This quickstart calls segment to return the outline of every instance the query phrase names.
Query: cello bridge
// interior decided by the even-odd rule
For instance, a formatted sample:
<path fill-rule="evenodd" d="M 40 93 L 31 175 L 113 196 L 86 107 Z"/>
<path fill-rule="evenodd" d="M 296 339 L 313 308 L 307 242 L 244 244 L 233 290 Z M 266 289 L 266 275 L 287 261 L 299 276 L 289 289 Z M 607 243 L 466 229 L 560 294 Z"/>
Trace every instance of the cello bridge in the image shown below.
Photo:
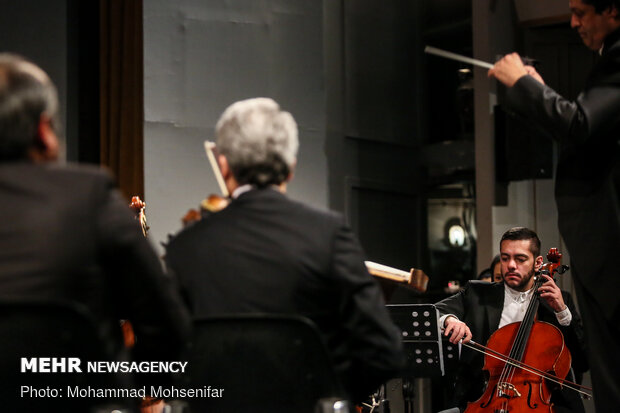
<path fill-rule="evenodd" d="M 499 396 L 502 397 L 508 398 L 521 397 L 521 395 L 514 385 L 512 383 L 504 382 L 500 382 L 497 386 Z"/>

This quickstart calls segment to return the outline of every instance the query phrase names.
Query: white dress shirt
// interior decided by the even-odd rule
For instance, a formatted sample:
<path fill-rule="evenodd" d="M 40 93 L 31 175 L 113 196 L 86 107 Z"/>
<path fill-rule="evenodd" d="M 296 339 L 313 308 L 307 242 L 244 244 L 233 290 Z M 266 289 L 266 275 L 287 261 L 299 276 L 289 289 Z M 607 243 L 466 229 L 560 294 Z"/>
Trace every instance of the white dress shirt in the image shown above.
<path fill-rule="evenodd" d="M 498 329 L 510 323 L 522 321 L 527 310 L 527 308 L 533 296 L 534 288 L 524 292 L 517 291 L 504 284 L 505 291 L 503 308 Z M 555 313 L 558 323 L 562 326 L 568 326 L 572 320 L 572 315 L 567 305 L 564 310 Z M 457 319 L 459 318 L 452 314 L 447 314 L 440 317 L 439 322 L 443 332 L 445 320 L 450 316 Z"/>

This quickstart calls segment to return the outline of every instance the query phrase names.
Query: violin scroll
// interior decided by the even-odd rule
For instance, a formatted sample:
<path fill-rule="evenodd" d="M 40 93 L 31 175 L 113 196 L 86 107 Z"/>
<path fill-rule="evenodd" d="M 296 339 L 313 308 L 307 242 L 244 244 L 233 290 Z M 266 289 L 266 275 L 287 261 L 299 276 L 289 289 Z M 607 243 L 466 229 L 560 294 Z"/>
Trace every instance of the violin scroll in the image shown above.
<path fill-rule="evenodd" d="M 146 203 L 141 200 L 139 196 L 132 196 L 131 201 L 129 207 L 134 211 L 136 219 L 139 221 L 142 232 L 145 237 L 147 236 L 149 228 L 146 221 L 146 216 L 145 211 Z"/>
<path fill-rule="evenodd" d="M 143 210 L 146 206 L 145 202 L 141 200 L 139 196 L 132 196 L 130 205 L 129 206 L 134 212 L 139 213 L 143 211 Z"/>

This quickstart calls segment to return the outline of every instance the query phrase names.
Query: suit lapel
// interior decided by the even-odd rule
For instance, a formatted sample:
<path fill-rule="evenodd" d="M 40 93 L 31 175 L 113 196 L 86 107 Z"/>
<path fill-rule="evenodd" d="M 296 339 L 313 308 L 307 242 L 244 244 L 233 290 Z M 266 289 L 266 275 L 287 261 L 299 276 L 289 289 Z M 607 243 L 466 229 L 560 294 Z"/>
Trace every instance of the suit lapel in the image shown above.
<path fill-rule="evenodd" d="M 505 292 L 503 283 L 498 283 L 492 286 L 495 287 L 491 289 L 491 295 L 488 297 L 487 320 L 491 333 L 497 330 L 500 322 L 502 310 L 503 310 L 504 296 Z"/>

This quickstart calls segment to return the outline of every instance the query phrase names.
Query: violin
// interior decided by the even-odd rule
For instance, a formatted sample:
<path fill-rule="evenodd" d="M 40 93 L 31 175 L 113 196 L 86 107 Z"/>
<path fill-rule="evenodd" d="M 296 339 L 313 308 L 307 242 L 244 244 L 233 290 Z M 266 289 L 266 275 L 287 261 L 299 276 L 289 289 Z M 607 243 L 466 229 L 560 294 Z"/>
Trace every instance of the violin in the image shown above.
<path fill-rule="evenodd" d="M 135 213 L 135 217 L 139 222 L 143 234 L 146 238 L 149 228 L 146 222 L 146 212 L 145 214 L 146 203 L 141 200 L 139 196 L 132 196 L 129 206 Z"/>
<path fill-rule="evenodd" d="M 146 212 L 145 214 L 146 203 L 139 198 L 141 197 L 137 196 L 132 196 L 129 208 L 135 213 L 135 218 L 139 223 L 143 236 L 147 237 L 149 228 L 146 221 Z M 135 336 L 133 328 L 129 320 L 121 320 L 120 322 L 123 339 L 125 347 L 129 349 L 133 348 L 135 344 Z"/>
<path fill-rule="evenodd" d="M 205 151 L 222 195 L 211 194 L 200 203 L 199 209 L 191 209 L 183 216 L 181 220 L 184 227 L 196 222 L 213 213 L 218 212 L 227 207 L 230 202 L 229 193 L 222 173 L 217 162 L 217 149 L 215 143 L 207 140 L 204 144 Z"/>
<path fill-rule="evenodd" d="M 218 212 L 227 207 L 230 201 L 229 199 L 215 194 L 211 194 L 200 203 L 199 209 L 189 209 L 181 220 L 184 227 L 196 222 L 213 213 Z"/>
<path fill-rule="evenodd" d="M 145 211 L 146 203 L 141 200 L 139 196 L 132 196 L 129 206 L 131 210 L 135 213 L 135 217 L 139 224 L 143 235 L 147 237 L 149 228 L 147 224 Z M 165 404 L 163 400 L 159 398 L 151 397 L 146 396 L 140 401 L 140 413 L 154 413 L 163 411 Z M 130 349 L 135 346 L 136 340 L 134 330 L 130 321 L 128 320 L 121 320 L 121 330 L 125 348 Z"/>
<path fill-rule="evenodd" d="M 565 344 L 561 331 L 553 325 L 535 320 L 539 304 L 539 289 L 545 280 L 542 276 L 536 276 L 534 286 L 534 296 L 529 304 L 523 321 L 506 325 L 491 335 L 485 347 L 472 341 L 464 345 L 478 351 L 485 353 L 485 357 L 483 370 L 487 372 L 489 379 L 485 392 L 477 401 L 469 403 L 465 413 L 492 412 L 554 412 L 553 405 L 550 400 L 551 394 L 550 382 L 554 382 L 590 396 L 578 388 L 592 389 L 565 380 L 571 365 L 571 355 Z M 569 269 L 560 263 L 562 254 L 555 248 L 551 248 L 547 256 L 548 261 L 537 274 L 544 273 L 552 277 Z"/>

